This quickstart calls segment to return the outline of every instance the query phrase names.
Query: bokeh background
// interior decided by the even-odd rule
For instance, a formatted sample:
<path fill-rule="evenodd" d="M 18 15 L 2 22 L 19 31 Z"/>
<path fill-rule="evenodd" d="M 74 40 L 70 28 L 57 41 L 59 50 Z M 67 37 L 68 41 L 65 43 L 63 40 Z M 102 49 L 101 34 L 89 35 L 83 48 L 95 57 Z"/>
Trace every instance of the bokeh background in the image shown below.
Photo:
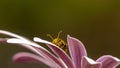
<path fill-rule="evenodd" d="M 40 37 L 44 39 L 52 41 L 45 35 L 49 33 L 55 37 L 56 37 L 58 32 L 61 30 L 64 32 L 61 35 L 61 39 L 62 37 L 65 41 L 68 34 L 72 36 L 77 38 L 83 42 L 87 50 L 88 54 L 88 56 L 92 58 L 92 59 L 96 59 L 101 56 L 103 55 L 110 54 L 119 58 L 120 58 L 120 0 L 0 0 L 0 29 L 10 31 L 26 37 L 32 40 L 33 37 L 36 36 Z M 0 68 L 27 68 L 25 67 L 32 68 L 49 68 L 43 64 L 25 63 L 16 63 L 12 62 L 12 57 L 15 53 L 23 51 L 28 51 L 27 49 L 14 45 L 4 44 L 0 44 Z"/>

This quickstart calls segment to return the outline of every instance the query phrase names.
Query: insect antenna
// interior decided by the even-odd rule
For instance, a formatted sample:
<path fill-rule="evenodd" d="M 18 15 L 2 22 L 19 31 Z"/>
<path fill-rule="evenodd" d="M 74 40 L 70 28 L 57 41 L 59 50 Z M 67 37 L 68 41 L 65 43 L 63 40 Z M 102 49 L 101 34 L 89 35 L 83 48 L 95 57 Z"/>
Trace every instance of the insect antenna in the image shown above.
<path fill-rule="evenodd" d="M 49 34 L 46 35 L 51 38 L 53 40 L 55 39 Z"/>
<path fill-rule="evenodd" d="M 62 32 L 61 30 L 58 34 L 57 38 L 59 38 L 61 32 Z"/>

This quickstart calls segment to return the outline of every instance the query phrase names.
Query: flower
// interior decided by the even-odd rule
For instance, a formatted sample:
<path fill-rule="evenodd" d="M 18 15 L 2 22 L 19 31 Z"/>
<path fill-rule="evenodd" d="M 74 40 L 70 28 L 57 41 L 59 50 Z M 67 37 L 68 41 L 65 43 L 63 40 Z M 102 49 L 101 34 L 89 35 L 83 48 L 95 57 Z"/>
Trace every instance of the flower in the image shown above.
<path fill-rule="evenodd" d="M 41 39 L 37 37 L 34 37 L 34 42 L 29 40 L 23 37 L 13 33 L 7 31 L 1 30 L 0 29 L 0 34 L 6 35 L 11 37 L 13 38 L 2 38 L 1 37 L 0 42 L 14 44 L 19 44 L 19 45 L 24 47 L 34 52 L 34 55 L 33 53 L 23 52 L 18 53 L 13 56 L 13 61 L 20 62 L 35 62 L 39 63 L 41 62 L 47 65 L 52 68 L 113 68 L 117 67 L 120 63 L 120 59 L 117 58 L 113 56 L 109 55 L 105 55 L 99 58 L 95 61 L 88 57 L 87 54 L 86 50 L 84 46 L 80 40 L 79 42 L 79 40 L 68 35 L 67 38 L 68 46 L 70 54 L 70 56 L 68 56 L 66 52 L 54 44 L 51 43 L 51 42 Z M 53 52 L 55 54 L 53 54 L 43 47 L 36 43 L 35 42 L 38 42 L 46 44 Z"/>

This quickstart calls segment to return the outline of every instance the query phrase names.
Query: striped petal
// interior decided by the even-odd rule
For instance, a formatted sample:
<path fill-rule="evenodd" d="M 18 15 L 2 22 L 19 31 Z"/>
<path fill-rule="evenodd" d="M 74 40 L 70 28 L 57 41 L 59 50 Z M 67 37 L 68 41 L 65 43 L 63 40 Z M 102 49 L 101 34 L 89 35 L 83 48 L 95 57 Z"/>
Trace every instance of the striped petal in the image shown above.
<path fill-rule="evenodd" d="M 23 37 L 13 33 L 7 31 L 1 30 L 0 29 L 0 34 L 6 35 L 11 37 L 15 37 L 13 38 L 7 39 L 7 43 L 15 44 L 19 44 L 19 45 L 24 47 L 28 49 L 41 56 L 47 59 L 51 60 L 52 63 L 59 64 L 59 66 L 64 67 L 66 66 L 64 64 L 61 60 L 61 59 L 55 56 L 47 50 L 41 46 Z M 6 42 L 6 39 L 2 39 L 0 42 L 4 42 L 2 41 Z M 38 48 L 40 49 L 35 49 Z"/>
<path fill-rule="evenodd" d="M 25 47 L 30 50 L 43 57 L 46 59 L 51 61 L 51 63 L 57 64 L 62 67 L 65 67 L 64 63 L 61 61 L 61 59 L 55 56 L 48 51 L 42 47 L 41 46 L 37 47 L 36 48 L 35 43 L 33 47 L 33 44 L 28 44 L 22 40 L 13 38 L 10 39 L 8 39 L 7 42 L 10 43 L 18 44 L 24 47 Z M 37 44 L 36 43 L 36 45 L 37 45 Z"/>
<path fill-rule="evenodd" d="M 114 68 L 120 64 L 120 59 L 117 58 L 110 55 L 105 55 L 96 60 L 97 62 L 101 62 L 102 63 L 102 67 L 100 68 Z"/>
<path fill-rule="evenodd" d="M 19 53 L 18 53 L 13 56 L 13 61 L 18 62 L 32 62 L 39 63 L 43 63 L 52 68 L 61 68 L 59 66 L 54 64 L 53 62 L 52 64 L 50 60 L 46 60 L 45 58 L 29 53 L 25 52 L 21 52 Z"/>
<path fill-rule="evenodd" d="M 99 62 L 97 62 L 85 56 L 82 58 L 81 67 L 82 68 L 101 68 L 101 63 Z"/>
<path fill-rule="evenodd" d="M 81 60 L 83 56 L 87 56 L 86 50 L 83 44 L 82 45 L 82 41 L 81 43 L 78 39 L 71 37 L 68 35 L 67 37 L 69 52 L 70 50 L 70 55 L 72 59 L 75 64 L 76 68 L 80 68 L 81 66 Z"/>
<path fill-rule="evenodd" d="M 8 39 L 6 38 L 0 38 L 0 42 L 2 43 L 6 43 Z"/>
<path fill-rule="evenodd" d="M 56 55 L 62 59 L 67 66 L 69 68 L 74 68 L 73 62 L 72 62 L 70 58 L 62 49 L 55 45 L 45 40 L 43 40 L 37 37 L 34 37 L 34 41 L 38 42 L 47 44 L 47 45 Z M 43 42 L 41 42 L 41 41 L 42 41 Z"/>

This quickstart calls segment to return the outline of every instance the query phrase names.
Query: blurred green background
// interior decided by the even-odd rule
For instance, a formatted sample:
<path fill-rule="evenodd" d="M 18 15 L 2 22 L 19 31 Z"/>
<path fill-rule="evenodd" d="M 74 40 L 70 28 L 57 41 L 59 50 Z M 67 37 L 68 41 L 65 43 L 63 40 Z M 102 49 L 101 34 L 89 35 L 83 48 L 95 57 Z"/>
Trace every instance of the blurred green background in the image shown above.
<path fill-rule="evenodd" d="M 99 57 L 103 55 L 110 54 L 119 58 L 120 58 L 120 10 L 120 0 L 0 0 L 0 29 L 7 30 L 18 34 L 27 37 L 31 39 L 31 41 L 34 36 L 37 36 L 51 41 L 50 38 L 45 35 L 49 33 L 54 36 L 56 36 L 59 31 L 62 30 L 63 32 L 60 37 L 64 39 L 65 40 L 66 40 L 66 36 L 69 34 L 74 37 L 77 38 L 83 42 L 87 50 L 89 58 L 96 59 Z M 17 46 L 4 44 L 0 44 L 0 68 L 27 68 L 25 67 L 33 68 L 49 68 L 43 64 L 37 64 L 25 63 L 27 64 L 16 63 L 12 62 L 11 58 L 15 53 L 23 51 L 28 51 L 27 49 Z"/>

